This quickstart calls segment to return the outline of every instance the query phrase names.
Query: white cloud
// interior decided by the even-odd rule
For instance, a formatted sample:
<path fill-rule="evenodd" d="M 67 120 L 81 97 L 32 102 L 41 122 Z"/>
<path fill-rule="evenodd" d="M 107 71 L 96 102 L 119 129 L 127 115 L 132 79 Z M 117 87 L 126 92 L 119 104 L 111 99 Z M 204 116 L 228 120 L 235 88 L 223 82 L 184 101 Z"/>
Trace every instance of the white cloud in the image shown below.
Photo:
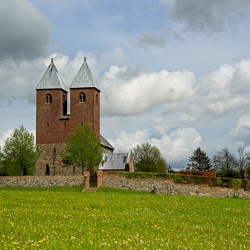
<path fill-rule="evenodd" d="M 174 162 L 187 161 L 189 156 L 193 154 L 192 153 L 196 148 L 200 146 L 202 139 L 200 135 L 195 129 L 191 128 L 178 128 L 178 129 L 172 132 L 168 135 L 163 136 L 160 140 L 154 139 L 152 139 L 152 144 L 158 147 L 169 162 Z"/>
<path fill-rule="evenodd" d="M 124 64 L 127 60 L 126 54 L 124 52 L 120 47 L 114 47 L 111 51 L 103 52 L 100 59 L 100 66 L 101 66 L 100 70 L 106 69 L 110 67 L 111 66 Z"/>
<path fill-rule="evenodd" d="M 70 85 L 83 62 L 86 55 L 89 65 L 93 71 L 97 72 L 96 61 L 92 53 L 86 53 L 78 52 L 75 58 L 71 59 L 66 55 L 55 53 L 52 54 L 46 58 L 40 58 L 36 60 L 32 61 L 24 61 L 24 60 L 19 63 L 17 63 L 11 60 L 4 61 L 0 66 L 0 106 L 9 106 L 15 101 L 27 101 L 34 104 L 35 102 L 35 88 L 44 73 L 49 65 L 52 57 L 54 58 L 54 62 L 58 70 L 60 75 L 67 86 Z"/>
<path fill-rule="evenodd" d="M 194 122 L 196 119 L 196 117 L 192 117 L 192 116 L 186 114 L 182 114 L 181 116 L 180 114 L 179 120 L 182 122 Z"/>
<path fill-rule="evenodd" d="M 140 145 L 144 143 L 148 143 L 159 148 L 164 158 L 166 158 L 167 162 L 174 162 L 187 161 L 189 156 L 192 155 L 193 151 L 198 147 L 199 147 L 202 140 L 201 136 L 194 128 L 179 128 L 172 132 L 168 134 L 163 135 L 160 139 L 152 138 L 148 130 L 137 131 L 131 134 L 124 132 L 119 133 L 116 139 L 109 139 L 109 142 L 115 147 L 116 151 L 120 152 L 125 151 L 125 152 L 131 149 L 137 145 Z"/>
<path fill-rule="evenodd" d="M 165 70 L 158 73 L 144 72 L 139 72 L 131 79 L 129 79 L 131 71 L 129 67 L 117 67 L 115 66 L 110 68 L 108 72 L 105 73 L 102 83 L 103 95 L 103 112 L 107 115 L 131 115 L 146 112 L 158 108 L 162 105 L 169 106 L 167 105 L 174 102 L 177 106 L 181 105 L 183 100 L 190 98 L 194 95 L 194 90 L 193 86 L 194 82 L 194 77 L 192 73 L 187 71 L 179 72 L 169 72 Z"/>
<path fill-rule="evenodd" d="M 24 61 L 17 63 L 11 60 L 6 61 L 0 65 L 0 106 L 6 106 L 11 105 L 15 101 L 28 101 L 34 103 L 35 101 L 35 91 L 34 91 L 36 84 L 40 79 L 37 77 L 40 76 L 41 78 L 41 70 L 44 66 L 44 59 L 39 59 L 31 62 Z"/>
<path fill-rule="evenodd" d="M 14 129 L 9 129 L 6 131 L 0 131 L 0 147 L 3 148 L 5 144 L 6 140 L 7 139 L 11 137 L 13 135 Z M 31 134 L 33 134 L 34 138 L 34 143 L 36 139 L 36 133 L 35 129 L 31 129 L 33 130 L 29 130 L 27 131 Z"/>
<path fill-rule="evenodd" d="M 157 72 L 148 72 L 144 67 L 131 67 L 127 66 L 123 67 L 112 66 L 105 74 L 101 82 L 103 115 L 113 116 L 114 115 L 136 115 L 155 110 L 165 115 L 180 111 L 184 112 L 179 120 L 194 121 L 199 117 L 206 118 L 218 117 L 250 105 L 250 101 L 248 94 L 250 91 L 250 74 L 248 68 L 250 68 L 250 58 L 239 62 L 234 65 L 225 64 L 213 72 L 198 79 L 195 78 L 194 73 L 187 71 L 175 71 L 171 72 L 164 70 Z"/>
<path fill-rule="evenodd" d="M 0 131 L 0 147 L 2 148 L 5 144 L 6 139 L 10 137 L 11 137 L 12 133 L 13 133 L 14 129 L 9 129 L 6 131 Z"/>
<path fill-rule="evenodd" d="M 250 145 L 250 114 L 245 114 L 241 116 L 240 116 L 238 120 L 237 121 L 236 126 L 230 131 L 229 135 L 233 138 L 237 140 L 240 140 L 244 142 L 249 145 Z"/>
<path fill-rule="evenodd" d="M 130 150 L 137 145 L 148 142 L 151 139 L 147 130 L 143 130 L 141 131 L 137 131 L 133 133 L 129 134 L 124 131 L 120 133 L 119 134 L 116 139 L 110 139 L 108 140 L 118 153 L 119 152 L 126 152 Z"/>
<path fill-rule="evenodd" d="M 250 101 L 248 97 L 248 94 L 250 90 L 248 84 L 246 83 L 250 81 L 250 75 L 246 74 L 246 69 L 250 64 L 250 59 L 244 60 L 234 65 L 224 64 L 217 70 L 208 75 L 202 77 L 197 81 L 196 86 L 198 88 L 197 95 L 193 99 L 187 109 L 188 114 L 193 116 L 197 116 L 210 118 L 225 115 L 236 110 L 238 110 L 250 104 Z"/>

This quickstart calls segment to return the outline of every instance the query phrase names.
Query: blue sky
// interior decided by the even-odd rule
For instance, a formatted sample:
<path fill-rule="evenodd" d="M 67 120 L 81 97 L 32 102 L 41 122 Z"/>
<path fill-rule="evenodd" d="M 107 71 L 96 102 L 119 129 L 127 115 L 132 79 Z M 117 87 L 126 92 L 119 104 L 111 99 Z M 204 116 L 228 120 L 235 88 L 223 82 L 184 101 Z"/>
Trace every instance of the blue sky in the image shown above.
<path fill-rule="evenodd" d="M 198 0 L 129 0 L 125 1 L 121 0 L 13 0 L 1 2 L 0 17 L 0 116 L 0 143 L 1 147 L 14 129 L 22 125 L 35 134 L 35 88 L 46 69 L 52 56 L 65 85 L 69 86 L 82 63 L 85 55 L 101 93 L 101 134 L 119 151 L 126 151 L 139 144 L 148 142 L 158 147 L 169 164 L 177 168 L 186 167 L 189 157 L 198 146 L 203 149 L 211 156 L 226 146 L 234 155 L 238 146 L 243 146 L 250 151 L 250 46 L 250 35 L 249 31 L 250 19 L 250 2 L 243 0 Z"/>

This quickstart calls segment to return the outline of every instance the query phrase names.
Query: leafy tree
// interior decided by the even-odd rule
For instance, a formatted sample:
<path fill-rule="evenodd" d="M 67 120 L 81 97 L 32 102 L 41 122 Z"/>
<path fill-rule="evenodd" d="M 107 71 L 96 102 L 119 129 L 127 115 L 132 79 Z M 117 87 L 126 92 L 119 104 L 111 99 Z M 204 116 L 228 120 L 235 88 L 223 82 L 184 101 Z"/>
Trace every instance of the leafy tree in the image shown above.
<path fill-rule="evenodd" d="M 100 139 L 97 138 L 93 130 L 89 124 L 84 124 L 83 126 L 79 126 L 74 133 L 72 133 L 68 140 L 67 139 L 65 153 L 62 155 L 65 166 L 70 166 L 82 168 L 82 172 L 86 170 L 90 171 L 90 173 L 94 173 L 94 168 L 101 162 L 102 156 L 100 144 Z"/>
<path fill-rule="evenodd" d="M 135 167 L 135 171 L 140 172 L 166 172 L 166 169 L 167 165 L 166 161 L 162 156 L 159 149 L 158 148 L 147 143 L 146 144 L 138 145 L 133 149 L 133 156 Z"/>
<path fill-rule="evenodd" d="M 238 169 L 241 179 L 246 179 L 246 170 L 248 166 L 248 154 L 245 150 L 244 147 L 238 147 L 237 151 L 238 153 Z"/>
<path fill-rule="evenodd" d="M 238 163 L 235 157 L 231 154 L 227 148 L 224 148 L 216 153 L 213 158 L 213 163 L 216 170 L 217 170 L 218 176 L 232 178 L 239 178 L 238 165 Z"/>
<path fill-rule="evenodd" d="M 193 155 L 189 157 L 189 161 L 190 163 L 186 164 L 193 170 L 202 171 L 206 171 L 211 169 L 212 167 L 211 161 L 204 150 L 200 150 L 202 149 L 199 147 L 194 151 Z"/>
<path fill-rule="evenodd" d="M 3 156 L 4 156 L 1 150 L 1 146 L 0 149 L 0 176 L 6 176 L 7 174 L 7 172 L 4 166 L 3 165 Z"/>
<path fill-rule="evenodd" d="M 3 152 L 1 154 L 1 164 L 5 170 L 8 175 L 30 175 L 34 174 L 36 160 L 38 155 L 34 142 L 34 138 L 33 134 L 28 132 L 29 131 L 22 126 L 18 129 L 15 129 L 11 137 L 6 140 L 3 148 Z"/>

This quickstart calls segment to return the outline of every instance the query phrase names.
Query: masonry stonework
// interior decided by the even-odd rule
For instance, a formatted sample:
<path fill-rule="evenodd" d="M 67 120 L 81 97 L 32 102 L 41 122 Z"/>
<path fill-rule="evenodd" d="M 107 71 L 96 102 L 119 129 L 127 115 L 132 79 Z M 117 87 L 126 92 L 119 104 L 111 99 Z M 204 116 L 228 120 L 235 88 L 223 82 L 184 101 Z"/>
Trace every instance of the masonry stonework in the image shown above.
<path fill-rule="evenodd" d="M 75 175 L 82 174 L 82 169 L 78 168 L 68 167 L 64 167 L 62 160 L 62 156 L 61 156 L 65 149 L 66 145 L 65 143 L 52 143 L 50 144 L 40 144 L 38 147 L 39 153 L 40 151 L 40 156 L 36 163 L 36 175 L 45 175 L 46 171 L 46 166 L 48 163 L 49 169 L 50 176 L 51 175 Z"/>
<path fill-rule="evenodd" d="M 83 186 L 84 184 L 84 179 L 82 175 L 77 175 L 79 176 L 15 176 L 17 177 L 13 176 L 0 177 L 0 187 L 47 187 L 66 186 L 72 186 L 76 185 L 79 186 Z"/>
<path fill-rule="evenodd" d="M 206 196 L 207 197 L 218 197 L 222 198 L 225 197 L 229 197 L 250 198 L 250 192 L 246 191 L 243 191 L 243 189 L 234 189 L 226 188 L 210 187 L 207 185 L 202 185 L 180 184 L 175 184 L 172 179 L 158 178 L 145 178 L 141 179 L 137 178 L 127 178 L 123 175 L 116 175 L 108 174 L 102 176 L 102 185 L 108 187 L 129 190 L 148 192 L 157 194 L 178 195 Z"/>

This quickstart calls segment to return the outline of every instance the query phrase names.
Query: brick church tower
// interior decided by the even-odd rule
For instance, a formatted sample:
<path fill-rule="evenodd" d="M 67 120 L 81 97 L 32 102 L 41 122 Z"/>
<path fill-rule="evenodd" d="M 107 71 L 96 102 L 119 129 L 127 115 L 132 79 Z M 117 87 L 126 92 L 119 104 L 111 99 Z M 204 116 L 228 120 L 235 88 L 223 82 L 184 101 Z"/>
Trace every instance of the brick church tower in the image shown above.
<path fill-rule="evenodd" d="M 58 71 L 52 59 L 50 64 L 41 79 L 36 88 L 36 144 L 40 149 L 40 155 L 36 165 L 36 175 L 44 175 L 46 170 L 46 164 L 51 175 L 59 175 L 72 174 L 72 168 L 62 168 L 62 162 L 61 153 L 65 146 L 66 141 L 70 134 L 75 131 L 76 128 L 86 123 L 90 124 L 98 137 L 100 137 L 100 91 L 96 85 L 92 74 L 85 57 L 82 65 L 70 86 L 70 114 L 68 114 L 67 109 L 68 100 L 67 97 L 68 92 L 66 87 L 59 75 Z"/>
<path fill-rule="evenodd" d="M 82 125 L 83 123 L 87 123 L 91 125 L 97 136 L 100 137 L 100 91 L 97 87 L 90 69 L 88 65 L 85 56 L 84 62 L 78 72 L 70 86 L 70 108 L 71 112 L 70 117 L 72 129 L 71 131 L 75 131 L 76 127 Z"/>

